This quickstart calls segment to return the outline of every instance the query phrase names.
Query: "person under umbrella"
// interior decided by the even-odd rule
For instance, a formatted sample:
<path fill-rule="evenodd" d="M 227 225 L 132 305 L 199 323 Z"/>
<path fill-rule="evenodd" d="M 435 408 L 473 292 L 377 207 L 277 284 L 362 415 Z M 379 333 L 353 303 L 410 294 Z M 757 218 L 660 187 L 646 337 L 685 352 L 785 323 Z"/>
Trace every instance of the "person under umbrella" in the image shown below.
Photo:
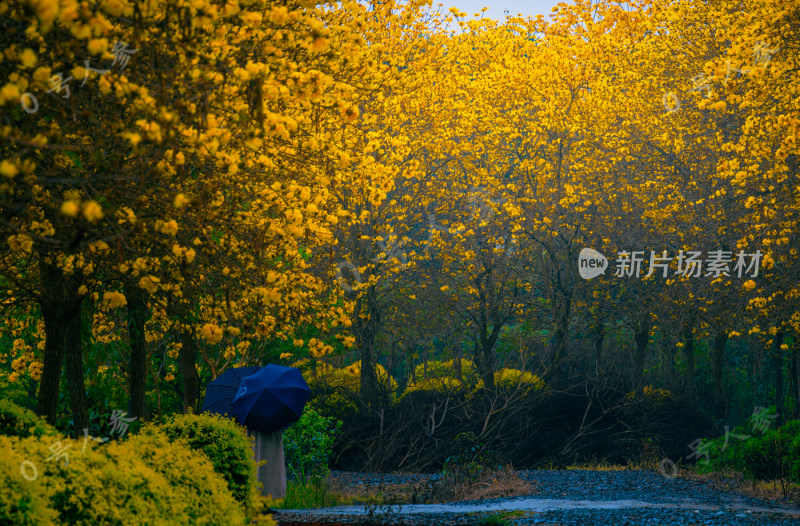
<path fill-rule="evenodd" d="M 256 463 L 266 459 L 266 464 L 258 467 L 257 478 L 262 484 L 262 495 L 277 498 L 284 498 L 286 494 L 286 473 L 281 430 L 299 418 L 310 395 L 310 389 L 297 368 L 269 364 L 264 367 L 249 367 L 229 369 L 208 385 L 204 402 L 203 410 L 235 417 L 247 430 L 248 434 L 253 440 L 253 447 Z"/>

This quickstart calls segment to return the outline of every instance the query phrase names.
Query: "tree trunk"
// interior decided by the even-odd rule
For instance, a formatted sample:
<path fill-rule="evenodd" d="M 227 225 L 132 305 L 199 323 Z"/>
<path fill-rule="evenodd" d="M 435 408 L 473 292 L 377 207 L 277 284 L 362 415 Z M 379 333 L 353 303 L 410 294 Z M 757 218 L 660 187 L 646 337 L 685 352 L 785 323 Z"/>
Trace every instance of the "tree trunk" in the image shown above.
<path fill-rule="evenodd" d="M 461 351 L 460 347 L 456 351 L 454 355 L 453 362 L 454 364 L 455 378 L 459 383 L 463 382 L 463 367 L 461 357 Z"/>
<path fill-rule="evenodd" d="M 643 392 L 643 373 L 645 357 L 649 338 L 649 328 L 645 325 L 636 331 L 634 336 L 636 347 L 635 351 L 633 372 L 634 386 L 633 385 L 636 399 L 641 399 Z"/>
<path fill-rule="evenodd" d="M 38 415 L 44 417 L 51 425 L 55 424 L 60 386 L 61 374 L 64 358 L 63 336 L 64 328 L 59 326 L 61 322 L 57 312 L 50 306 L 42 305 L 46 339 L 44 352 L 43 369 L 40 385 L 36 411 Z"/>
<path fill-rule="evenodd" d="M 695 341 L 694 337 L 693 326 L 694 320 L 690 320 L 685 323 L 684 327 L 683 344 L 684 342 L 683 351 L 685 360 L 684 383 L 685 390 L 688 395 L 692 395 L 696 392 L 694 377 L 695 368 L 694 353 L 694 345 Z"/>
<path fill-rule="evenodd" d="M 380 389 L 376 370 L 377 358 L 374 347 L 379 323 L 379 316 L 376 304 L 376 291 L 374 286 L 370 286 L 365 295 L 357 299 L 355 309 L 355 334 L 361 363 L 360 374 L 360 393 L 364 408 L 377 410 L 380 406 Z M 366 319 L 361 317 L 366 315 Z"/>
<path fill-rule="evenodd" d="M 777 418 L 776 423 L 777 427 L 781 426 L 785 418 L 785 391 L 783 375 L 783 355 L 781 347 L 783 342 L 784 332 L 777 332 L 773 341 L 772 357 L 773 365 L 773 373 L 775 377 L 776 405 Z"/>
<path fill-rule="evenodd" d="M 598 320 L 596 323 L 593 333 L 594 354 L 595 356 L 596 371 L 598 378 L 602 376 L 605 369 L 602 359 L 604 336 L 605 336 L 602 321 Z"/>
<path fill-rule="evenodd" d="M 662 339 L 662 353 L 666 354 L 665 359 L 667 366 L 669 381 L 669 386 L 670 390 L 676 390 L 676 387 L 680 384 L 680 380 L 677 375 L 676 366 L 676 349 L 675 345 Z"/>
<path fill-rule="evenodd" d="M 73 429 L 76 437 L 83 436 L 83 430 L 89 427 L 88 404 L 86 394 L 82 356 L 82 343 L 81 338 L 82 318 L 80 309 L 77 315 L 73 316 L 67 326 L 67 331 L 65 336 L 66 370 L 67 381 L 73 417 Z"/>
<path fill-rule="evenodd" d="M 791 376 L 793 388 L 792 392 L 793 402 L 793 409 L 792 416 L 794 420 L 800 416 L 800 396 L 800 365 L 798 362 L 798 351 L 800 347 L 796 338 L 795 341 L 791 361 Z"/>
<path fill-rule="evenodd" d="M 482 346 L 482 357 L 480 362 L 481 366 L 481 374 L 484 384 L 484 388 L 491 392 L 495 391 L 494 366 L 493 343 L 485 342 Z"/>
<path fill-rule="evenodd" d="M 128 317 L 128 328 L 131 351 L 129 362 L 129 386 L 130 398 L 128 408 L 129 416 L 138 418 L 140 421 L 149 419 L 149 413 L 146 398 L 147 370 L 147 346 L 145 334 L 145 325 L 149 315 L 144 291 L 134 285 L 127 285 L 124 290 L 127 301 Z"/>
<path fill-rule="evenodd" d="M 712 353 L 712 374 L 715 403 L 715 416 L 719 419 L 723 418 L 727 412 L 727 400 L 723 380 L 723 369 L 725 357 L 725 348 L 728 338 L 727 331 L 720 331 L 714 337 Z"/>
<path fill-rule="evenodd" d="M 568 292 L 556 297 L 556 306 L 554 314 L 555 319 L 554 328 L 553 349 L 552 353 L 553 359 L 553 377 L 560 380 L 563 372 L 562 361 L 563 361 L 569 334 L 568 334 L 571 309 L 572 290 Z"/>
<path fill-rule="evenodd" d="M 64 358 L 67 332 L 72 319 L 79 315 L 82 299 L 78 294 L 79 282 L 75 276 L 65 276 L 59 268 L 40 260 L 39 264 L 41 288 L 39 302 L 44 322 L 46 339 L 42 375 L 37 403 L 37 414 L 44 417 L 50 424 L 55 424 L 60 388 L 60 381 Z"/>
<path fill-rule="evenodd" d="M 185 413 L 199 412 L 197 406 L 197 401 L 199 394 L 199 381 L 196 366 L 196 351 L 195 342 L 192 333 L 188 331 L 181 332 L 180 369 L 182 378 L 183 396 L 183 409 Z"/>

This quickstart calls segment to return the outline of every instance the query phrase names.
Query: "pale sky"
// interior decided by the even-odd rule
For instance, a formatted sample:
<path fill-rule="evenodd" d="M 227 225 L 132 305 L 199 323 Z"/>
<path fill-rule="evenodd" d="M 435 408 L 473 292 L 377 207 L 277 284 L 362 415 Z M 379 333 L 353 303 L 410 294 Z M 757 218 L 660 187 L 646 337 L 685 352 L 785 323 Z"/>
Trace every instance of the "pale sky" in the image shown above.
<path fill-rule="evenodd" d="M 478 13 L 482 7 L 489 7 L 489 9 L 484 15 L 484 17 L 493 18 L 501 21 L 505 19 L 505 15 L 504 10 L 509 10 L 511 15 L 514 16 L 518 13 L 522 13 L 523 16 L 535 16 L 540 13 L 548 20 L 551 13 L 551 8 L 558 4 L 560 0 L 465 0 L 433 0 L 433 7 L 440 3 L 444 4 L 445 10 L 451 6 L 457 7 L 462 11 L 468 13 L 470 19 L 474 13 Z"/>

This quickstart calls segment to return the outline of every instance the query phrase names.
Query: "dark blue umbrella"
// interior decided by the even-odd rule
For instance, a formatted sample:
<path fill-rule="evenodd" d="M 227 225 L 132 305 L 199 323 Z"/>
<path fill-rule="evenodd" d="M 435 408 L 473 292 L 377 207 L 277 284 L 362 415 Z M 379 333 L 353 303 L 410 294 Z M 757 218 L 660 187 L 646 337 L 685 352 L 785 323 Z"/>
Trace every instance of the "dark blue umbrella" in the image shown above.
<path fill-rule="evenodd" d="M 261 367 L 255 366 L 248 367 L 232 368 L 227 370 L 207 385 L 203 408 L 204 412 L 215 413 L 230 416 L 234 416 L 231 405 L 239 390 L 242 378 L 253 374 L 262 369 Z"/>
<path fill-rule="evenodd" d="M 269 364 L 257 372 L 243 378 L 232 404 L 232 411 L 239 421 L 248 428 L 268 433 L 276 431 L 294 422 L 300 418 L 304 406 L 310 396 L 310 389 L 304 379 L 300 370 L 296 368 Z"/>

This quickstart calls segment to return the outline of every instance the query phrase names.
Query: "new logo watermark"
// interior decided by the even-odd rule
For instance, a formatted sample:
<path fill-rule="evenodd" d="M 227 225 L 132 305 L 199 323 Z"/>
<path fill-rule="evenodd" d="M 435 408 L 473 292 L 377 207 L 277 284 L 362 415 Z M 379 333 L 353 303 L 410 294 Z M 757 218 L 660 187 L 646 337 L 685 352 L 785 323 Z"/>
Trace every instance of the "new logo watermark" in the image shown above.
<path fill-rule="evenodd" d="M 619 277 L 641 277 L 642 270 L 649 267 L 649 272 L 643 276 L 648 277 L 659 270 L 664 278 L 669 277 L 671 263 L 677 259 L 677 264 L 672 276 L 693 277 L 708 277 L 717 278 L 734 274 L 740 278 L 752 271 L 751 277 L 757 277 L 762 257 L 760 250 L 750 254 L 740 250 L 736 255 L 731 251 L 719 249 L 708 252 L 705 259 L 701 251 L 680 251 L 676 257 L 671 257 L 665 249 L 660 255 L 651 250 L 649 261 L 644 260 L 645 251 L 619 251 L 616 258 L 614 276 Z M 588 280 L 605 273 L 608 266 L 608 260 L 602 253 L 590 248 L 583 248 L 578 257 L 578 270 L 581 277 Z"/>
<path fill-rule="evenodd" d="M 579 255 L 579 273 L 583 279 L 591 279 L 605 273 L 605 271 L 608 267 L 608 260 L 602 253 L 590 248 L 583 248 Z"/>

